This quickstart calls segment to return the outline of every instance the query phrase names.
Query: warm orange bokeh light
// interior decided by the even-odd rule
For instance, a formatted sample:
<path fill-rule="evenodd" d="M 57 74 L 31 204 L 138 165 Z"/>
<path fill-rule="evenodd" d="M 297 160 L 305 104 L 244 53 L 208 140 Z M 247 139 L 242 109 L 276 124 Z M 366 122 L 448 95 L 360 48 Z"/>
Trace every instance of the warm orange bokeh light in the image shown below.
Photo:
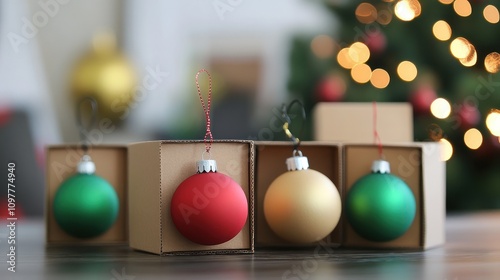
<path fill-rule="evenodd" d="M 450 26 L 447 22 L 443 20 L 439 20 L 433 25 L 433 29 L 432 30 L 434 35 L 438 40 L 442 41 L 446 41 L 450 39 L 452 34 L 452 30 Z"/>
<path fill-rule="evenodd" d="M 361 84 L 366 83 L 370 80 L 371 76 L 371 68 L 366 64 L 356 64 L 351 70 L 351 76 L 353 80 Z"/>
<path fill-rule="evenodd" d="M 490 23 L 495 24 L 499 22 L 500 20 L 500 15 L 498 10 L 495 6 L 491 5 L 487 5 L 484 9 L 483 11 L 483 15 L 487 22 L 488 21 Z"/>
<path fill-rule="evenodd" d="M 389 85 L 390 81 L 390 77 L 387 71 L 379 68 L 380 69 L 375 69 L 372 73 L 372 75 L 370 81 L 372 85 L 376 88 L 381 89 L 385 88 Z"/>
<path fill-rule="evenodd" d="M 377 10 L 373 5 L 365 2 L 359 4 L 356 9 L 355 11 L 355 15 L 359 22 L 366 24 L 369 24 L 374 22 L 377 18 L 378 17 Z"/>
<path fill-rule="evenodd" d="M 454 4 L 453 2 L 453 7 L 455 11 L 459 16 L 466 17 L 470 16 L 472 13 L 472 7 L 469 1 L 467 0 L 455 0 Z"/>
<path fill-rule="evenodd" d="M 398 65 L 397 70 L 398 76 L 404 81 L 408 82 L 413 81 L 416 77 L 418 72 L 416 67 L 412 62 L 408 61 L 403 61 Z"/>

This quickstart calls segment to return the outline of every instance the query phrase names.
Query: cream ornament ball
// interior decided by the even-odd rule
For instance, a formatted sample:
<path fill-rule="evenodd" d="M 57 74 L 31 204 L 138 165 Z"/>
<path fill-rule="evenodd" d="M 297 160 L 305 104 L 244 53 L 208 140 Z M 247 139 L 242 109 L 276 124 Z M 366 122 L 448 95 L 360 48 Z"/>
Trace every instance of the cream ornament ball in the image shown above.
<path fill-rule="evenodd" d="M 303 244 L 319 241 L 329 235 L 334 229 L 338 223 L 341 213 L 341 199 L 338 190 L 328 177 L 317 171 L 308 168 L 308 160 L 298 151 L 298 155 L 287 159 L 287 166 L 289 171 L 279 176 L 272 182 L 267 191 L 264 200 L 264 214 L 267 222 L 271 229 L 280 237 L 289 242 Z"/>

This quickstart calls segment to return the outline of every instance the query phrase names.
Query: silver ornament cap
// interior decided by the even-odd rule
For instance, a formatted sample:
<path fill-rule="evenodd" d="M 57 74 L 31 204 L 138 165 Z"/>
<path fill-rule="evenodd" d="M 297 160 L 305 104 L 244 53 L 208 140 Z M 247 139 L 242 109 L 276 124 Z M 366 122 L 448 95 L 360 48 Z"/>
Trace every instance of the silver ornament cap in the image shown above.
<path fill-rule="evenodd" d="M 77 172 L 81 174 L 94 174 L 96 169 L 95 164 L 89 155 L 83 155 L 83 156 L 77 166 Z"/>
<path fill-rule="evenodd" d="M 309 168 L 308 158 L 302 155 L 302 151 L 294 150 L 293 155 L 293 157 L 287 158 L 286 162 L 287 168 L 288 171 L 305 170 Z"/>
<path fill-rule="evenodd" d="M 200 173 L 217 172 L 217 165 L 215 160 L 199 160 L 201 161 L 197 161 L 197 173 Z"/>
<path fill-rule="evenodd" d="M 375 160 L 372 164 L 372 172 L 374 173 L 378 173 L 383 174 L 390 173 L 390 165 L 388 161 L 382 160 Z"/>

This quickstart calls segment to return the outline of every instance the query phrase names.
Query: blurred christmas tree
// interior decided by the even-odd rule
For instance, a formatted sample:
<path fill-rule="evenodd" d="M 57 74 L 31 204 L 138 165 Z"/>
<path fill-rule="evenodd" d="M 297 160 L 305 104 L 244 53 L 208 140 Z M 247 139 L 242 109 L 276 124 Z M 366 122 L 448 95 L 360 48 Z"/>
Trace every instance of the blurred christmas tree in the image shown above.
<path fill-rule="evenodd" d="M 425 1 L 409 0 L 390 0 L 354 1 L 330 0 L 324 5 L 340 23 L 340 30 L 332 30 L 332 33 L 309 38 L 302 37 L 294 39 L 291 54 L 291 64 L 289 88 L 305 105 L 309 116 L 316 102 L 411 102 L 414 109 L 414 132 L 416 141 L 441 141 L 446 148 L 443 157 L 447 159 L 447 206 L 449 210 L 460 210 L 500 208 L 500 113 L 495 109 L 500 109 L 500 77 L 497 73 L 500 69 L 500 38 L 498 32 L 499 13 L 494 1 L 440 0 Z"/>

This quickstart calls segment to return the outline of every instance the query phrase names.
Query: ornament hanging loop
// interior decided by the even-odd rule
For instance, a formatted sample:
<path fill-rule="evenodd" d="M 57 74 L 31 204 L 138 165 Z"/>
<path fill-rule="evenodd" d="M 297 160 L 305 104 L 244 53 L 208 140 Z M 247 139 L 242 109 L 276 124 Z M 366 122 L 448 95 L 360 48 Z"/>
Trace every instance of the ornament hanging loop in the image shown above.
<path fill-rule="evenodd" d="M 97 116 L 98 104 L 96 100 L 92 97 L 85 97 L 77 104 L 76 113 L 77 111 L 76 119 L 82 145 L 82 149 L 85 155 L 88 153 L 89 145 L 90 147 L 90 142 L 87 138 L 88 132 L 97 122 Z M 90 107 L 90 112 L 87 120 L 84 124 L 83 117 L 85 113 L 84 107 L 85 103 L 89 103 Z"/>
<path fill-rule="evenodd" d="M 210 152 L 205 150 L 205 151 L 202 152 L 202 157 L 201 155 L 202 160 L 212 160 L 212 157 Z M 208 158 L 204 158 L 206 157 L 206 154 Z"/>
<path fill-rule="evenodd" d="M 301 151 L 299 150 L 294 150 L 293 152 L 293 156 L 296 157 L 302 157 L 303 155 Z"/>
<path fill-rule="evenodd" d="M 211 108 L 212 88 L 212 81 L 211 76 L 206 69 L 200 69 L 196 74 L 195 78 L 197 90 L 198 95 L 205 115 L 206 123 L 206 132 L 204 136 L 205 149 L 206 153 L 210 154 L 211 146 L 213 142 L 213 138 L 211 130 L 211 125 L 210 112 Z M 207 73 L 208 79 L 208 85 L 207 102 L 204 101 L 199 82 L 199 75 L 203 72 Z"/>
<path fill-rule="evenodd" d="M 301 152 L 299 150 L 300 143 L 300 139 L 297 137 L 290 131 L 289 127 L 292 122 L 292 118 L 289 113 L 290 112 L 292 107 L 296 104 L 300 106 L 301 110 L 301 116 L 303 121 L 307 120 L 306 119 L 306 115 L 304 105 L 298 100 L 293 100 L 287 107 L 286 104 L 282 104 L 281 110 L 281 114 L 280 118 L 283 122 L 283 126 L 282 127 L 287 137 L 292 141 L 294 146 L 293 147 L 294 153 L 295 155 L 295 151 Z"/>

